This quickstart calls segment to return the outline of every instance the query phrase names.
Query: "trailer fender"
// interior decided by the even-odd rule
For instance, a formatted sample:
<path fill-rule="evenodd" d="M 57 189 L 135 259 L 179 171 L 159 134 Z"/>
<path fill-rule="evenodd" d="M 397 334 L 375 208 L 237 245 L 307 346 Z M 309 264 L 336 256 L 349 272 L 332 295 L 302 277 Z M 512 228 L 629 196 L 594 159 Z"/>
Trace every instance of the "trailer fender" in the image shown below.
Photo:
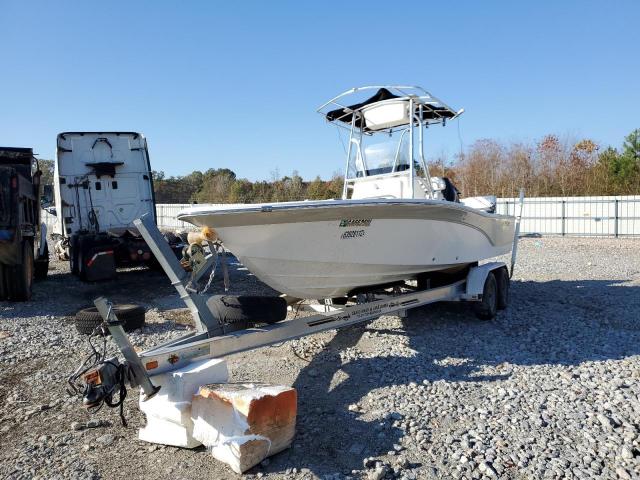
<path fill-rule="evenodd" d="M 489 274 L 497 270 L 505 268 L 505 264 L 501 262 L 491 262 L 477 266 L 471 268 L 467 277 L 466 288 L 466 292 L 459 298 L 464 301 L 482 301 L 483 293 L 486 281 Z"/>

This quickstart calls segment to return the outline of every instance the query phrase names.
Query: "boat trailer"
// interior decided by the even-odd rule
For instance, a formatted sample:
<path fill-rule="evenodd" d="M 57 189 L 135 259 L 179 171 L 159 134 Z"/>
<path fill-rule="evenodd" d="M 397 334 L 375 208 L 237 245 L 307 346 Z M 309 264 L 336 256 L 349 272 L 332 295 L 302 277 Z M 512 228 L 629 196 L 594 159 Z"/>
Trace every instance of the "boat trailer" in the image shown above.
<path fill-rule="evenodd" d="M 471 267 L 465 277 L 449 284 L 425 289 L 406 287 L 358 294 L 353 304 L 337 305 L 329 299 L 322 304 L 305 304 L 289 305 L 290 310 L 311 312 L 312 314 L 257 327 L 247 328 L 241 324 L 223 321 L 216 317 L 212 302 L 215 296 L 198 292 L 194 286 L 218 261 L 218 246 L 205 239 L 203 243 L 208 243 L 210 252 L 202 251 L 195 269 L 189 273 L 180 263 L 149 215 L 133 221 L 194 318 L 195 331 L 141 353 L 135 351 L 106 298 L 100 297 L 93 301 L 104 320 L 104 324 L 126 361 L 121 365 L 117 358 L 107 359 L 92 369 L 87 369 L 75 376 L 85 381 L 84 404 L 88 406 L 94 405 L 115 392 L 119 382 L 123 383 L 125 377 L 131 387 L 141 387 L 143 392 L 142 401 L 153 397 L 159 389 L 152 382 L 150 376 L 173 371 L 202 360 L 220 358 L 321 332 L 372 320 L 384 315 L 406 316 L 408 310 L 437 302 L 476 302 L 476 314 L 481 318 L 494 318 L 497 308 L 505 308 L 508 301 L 509 279 L 514 267 L 523 201 L 522 192 L 513 243 L 510 273 L 504 262 L 492 262 Z M 124 367 L 126 375 L 116 373 Z"/>

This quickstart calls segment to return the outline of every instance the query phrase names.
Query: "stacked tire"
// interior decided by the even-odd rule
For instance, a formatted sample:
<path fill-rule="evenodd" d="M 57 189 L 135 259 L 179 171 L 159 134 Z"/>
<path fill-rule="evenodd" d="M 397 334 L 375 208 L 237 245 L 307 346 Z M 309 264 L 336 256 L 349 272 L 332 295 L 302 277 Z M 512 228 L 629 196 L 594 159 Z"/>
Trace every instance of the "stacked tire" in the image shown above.
<path fill-rule="evenodd" d="M 117 304 L 113 306 L 113 310 L 119 321 L 123 323 L 123 329 L 128 332 L 144 327 L 145 321 L 145 307 L 133 304 Z M 75 325 L 78 332 L 86 335 L 90 335 L 103 323 L 103 319 L 95 306 L 78 311 L 75 316 Z"/>

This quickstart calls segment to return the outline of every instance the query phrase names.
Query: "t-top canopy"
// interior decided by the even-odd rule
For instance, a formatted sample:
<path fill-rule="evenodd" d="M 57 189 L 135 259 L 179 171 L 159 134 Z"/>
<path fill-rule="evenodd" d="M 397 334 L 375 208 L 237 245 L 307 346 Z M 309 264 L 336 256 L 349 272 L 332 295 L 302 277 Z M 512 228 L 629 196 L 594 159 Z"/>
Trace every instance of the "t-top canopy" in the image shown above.
<path fill-rule="evenodd" d="M 372 105 L 379 104 L 387 110 L 382 115 L 392 114 L 391 108 L 393 104 L 400 106 L 404 103 L 408 107 L 409 100 L 412 98 L 416 107 L 415 112 L 417 116 L 419 109 L 419 105 L 422 105 L 422 120 L 428 123 L 438 122 L 456 117 L 457 113 L 445 104 L 419 87 L 363 87 L 350 90 L 324 104 L 318 111 L 324 114 L 326 119 L 331 122 L 340 122 L 349 125 L 353 122 L 356 127 L 368 131 L 378 131 L 410 123 L 408 110 L 405 110 L 404 118 L 398 116 L 393 120 L 388 122 L 382 121 L 373 121 L 372 119 L 379 116 L 370 115 L 367 119 L 367 113 L 372 112 Z M 377 93 L 363 101 L 347 106 L 342 106 L 339 100 L 343 97 L 364 90 L 377 88 Z M 340 107 L 327 112 L 323 110 L 331 105 Z M 352 120 L 355 113 L 355 121 Z"/>

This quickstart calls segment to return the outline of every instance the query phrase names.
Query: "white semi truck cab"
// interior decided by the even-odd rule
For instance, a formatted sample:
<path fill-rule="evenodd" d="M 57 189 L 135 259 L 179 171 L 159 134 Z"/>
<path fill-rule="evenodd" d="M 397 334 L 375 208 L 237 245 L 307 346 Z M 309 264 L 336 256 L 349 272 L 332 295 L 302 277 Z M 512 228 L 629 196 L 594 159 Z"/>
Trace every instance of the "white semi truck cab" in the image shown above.
<path fill-rule="evenodd" d="M 57 151 L 54 175 L 54 187 L 57 221 L 56 232 L 58 239 L 56 250 L 59 256 L 70 260 L 72 272 L 84 280 L 99 280 L 113 278 L 117 266 L 152 263 L 154 259 L 150 250 L 133 224 L 133 220 L 149 213 L 156 220 L 153 184 L 146 139 L 142 134 L 134 132 L 66 132 L 57 135 Z"/>

